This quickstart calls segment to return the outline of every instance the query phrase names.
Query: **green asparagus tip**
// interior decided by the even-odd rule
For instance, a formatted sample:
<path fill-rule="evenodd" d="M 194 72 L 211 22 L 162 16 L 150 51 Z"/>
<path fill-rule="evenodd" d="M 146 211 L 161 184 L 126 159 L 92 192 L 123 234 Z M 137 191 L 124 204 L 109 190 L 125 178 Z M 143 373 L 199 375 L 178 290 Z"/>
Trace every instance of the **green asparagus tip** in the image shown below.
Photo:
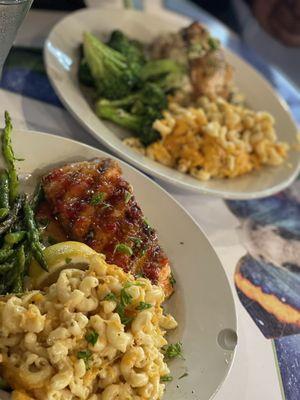
<path fill-rule="evenodd" d="M 12 125 L 11 118 L 8 112 L 9 111 L 5 111 L 4 115 L 5 117 L 5 123 L 7 126 L 8 124 L 10 128 Z"/>

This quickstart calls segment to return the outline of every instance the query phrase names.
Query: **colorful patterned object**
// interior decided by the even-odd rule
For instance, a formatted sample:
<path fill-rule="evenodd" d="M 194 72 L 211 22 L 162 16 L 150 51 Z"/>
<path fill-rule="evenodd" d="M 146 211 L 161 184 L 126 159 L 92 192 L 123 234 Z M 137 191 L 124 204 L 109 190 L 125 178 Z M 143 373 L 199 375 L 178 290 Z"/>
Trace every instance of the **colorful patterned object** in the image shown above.
<path fill-rule="evenodd" d="M 227 205 L 236 216 L 241 219 L 242 241 L 248 252 L 239 262 L 235 274 L 235 282 L 240 299 L 251 316 L 265 336 L 269 338 L 279 337 L 296 333 L 300 333 L 300 201 L 288 190 L 277 195 L 260 200 L 242 201 L 228 201 Z"/>
<path fill-rule="evenodd" d="M 41 101 L 57 106 L 62 107 L 62 106 L 51 85 L 45 72 L 43 63 L 42 50 L 36 49 L 14 47 L 11 51 L 8 57 L 3 70 L 1 85 L 2 88 Z"/>
<path fill-rule="evenodd" d="M 296 274 L 284 269 L 276 267 L 272 264 L 256 260 L 247 254 L 240 261 L 235 274 L 235 284 L 241 301 L 253 319 L 264 335 L 268 338 L 280 337 L 284 335 L 294 334 L 300 332 L 300 274 Z"/>

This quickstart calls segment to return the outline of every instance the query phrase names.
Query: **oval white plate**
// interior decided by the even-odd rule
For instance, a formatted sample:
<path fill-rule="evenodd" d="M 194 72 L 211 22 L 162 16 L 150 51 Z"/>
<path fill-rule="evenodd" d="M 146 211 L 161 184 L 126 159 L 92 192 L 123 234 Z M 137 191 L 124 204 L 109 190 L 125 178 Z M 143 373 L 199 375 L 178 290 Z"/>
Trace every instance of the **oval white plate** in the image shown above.
<path fill-rule="evenodd" d="M 172 342 L 182 341 L 185 360 L 174 360 L 170 364 L 174 380 L 167 387 L 166 400 L 198 399 L 207 400 L 215 393 L 226 377 L 232 364 L 235 348 L 236 317 L 233 298 L 225 273 L 219 260 L 208 240 L 190 216 L 166 192 L 144 175 L 119 160 L 125 177 L 133 186 L 137 200 L 151 224 L 157 228 L 160 242 L 170 259 L 176 280 L 176 292 L 166 304 L 177 320 L 180 327 L 169 336 Z M 80 143 L 52 135 L 26 131 L 15 131 L 13 135 L 13 144 L 16 154 L 26 160 L 19 163 L 19 173 L 33 175 L 26 183 L 28 191 L 33 189 L 37 177 L 56 166 L 75 161 L 88 160 L 98 157 L 111 157 L 101 151 Z M 186 372 L 188 376 L 179 380 L 177 378 Z"/>
<path fill-rule="evenodd" d="M 114 29 L 120 29 L 132 37 L 145 42 L 149 41 L 160 33 L 176 31 L 190 22 L 187 18 L 171 16 L 166 17 L 129 10 L 90 9 L 73 13 L 61 21 L 54 27 L 45 43 L 44 55 L 48 75 L 60 99 L 81 124 L 86 128 L 100 141 L 118 155 L 142 170 L 164 181 L 186 189 L 229 198 L 252 198 L 266 196 L 283 189 L 293 181 L 297 175 L 300 167 L 299 156 L 295 151 L 291 151 L 288 162 L 277 168 L 266 167 L 259 171 L 231 180 L 213 180 L 206 182 L 201 182 L 192 177 L 171 169 L 135 152 L 122 143 L 122 139 L 129 134 L 113 124 L 100 120 L 96 115 L 80 89 L 77 77 L 78 61 L 79 56 L 78 49 L 82 41 L 82 35 L 84 31 L 90 31 L 104 38 Z M 230 51 L 226 50 L 227 59 L 234 66 L 236 83 L 245 95 L 251 107 L 258 110 L 265 110 L 271 112 L 276 118 L 276 127 L 279 139 L 292 143 L 296 141 L 296 135 L 297 131 L 286 105 L 276 94 L 269 84 L 248 64 Z"/>

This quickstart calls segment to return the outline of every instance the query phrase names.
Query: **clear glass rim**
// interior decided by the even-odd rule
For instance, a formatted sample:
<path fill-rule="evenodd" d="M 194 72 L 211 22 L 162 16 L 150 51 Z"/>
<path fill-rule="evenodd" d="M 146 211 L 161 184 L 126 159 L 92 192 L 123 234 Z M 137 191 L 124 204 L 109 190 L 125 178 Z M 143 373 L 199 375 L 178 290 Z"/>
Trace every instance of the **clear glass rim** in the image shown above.
<path fill-rule="evenodd" d="M 0 0 L 0 5 L 15 5 L 28 2 L 32 1 L 30 0 Z"/>

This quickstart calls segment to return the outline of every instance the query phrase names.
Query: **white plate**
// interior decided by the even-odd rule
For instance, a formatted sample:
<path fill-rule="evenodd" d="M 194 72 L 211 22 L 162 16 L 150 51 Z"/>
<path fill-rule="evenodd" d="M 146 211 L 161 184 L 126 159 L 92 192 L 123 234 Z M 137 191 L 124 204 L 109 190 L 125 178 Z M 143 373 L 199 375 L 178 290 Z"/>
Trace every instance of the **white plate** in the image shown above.
<path fill-rule="evenodd" d="M 91 9 L 73 13 L 61 21 L 54 27 L 45 43 L 44 53 L 47 73 L 60 99 L 81 124 L 85 127 L 100 141 L 121 157 L 142 170 L 164 181 L 186 189 L 229 198 L 252 198 L 266 196 L 283 189 L 293 181 L 298 173 L 300 165 L 299 155 L 294 151 L 290 152 L 288 162 L 279 167 L 265 167 L 260 171 L 230 180 L 213 180 L 206 182 L 201 182 L 192 177 L 162 165 L 143 156 L 130 149 L 122 143 L 122 139 L 129 134 L 113 124 L 100 120 L 93 111 L 91 106 L 83 95 L 78 83 L 77 74 L 79 54 L 78 49 L 82 41 L 83 31 L 90 31 L 105 38 L 112 30 L 119 28 L 132 37 L 145 42 L 149 41 L 160 33 L 175 31 L 189 23 L 188 19 L 182 17 L 153 15 L 131 10 Z M 270 111 L 276 118 L 276 127 L 279 139 L 292 143 L 296 142 L 296 136 L 297 130 L 290 115 L 286 104 L 276 94 L 269 84 L 248 64 L 230 51 L 226 50 L 227 60 L 234 66 L 236 83 L 245 94 L 249 104 L 253 109 Z"/>
<path fill-rule="evenodd" d="M 170 258 L 177 284 L 175 293 L 168 302 L 168 307 L 179 323 L 179 328 L 169 336 L 172 342 L 182 341 L 185 360 L 177 360 L 170 363 L 172 373 L 174 380 L 168 386 L 165 400 L 174 400 L 207 400 L 216 392 L 229 372 L 235 352 L 236 336 L 236 317 L 233 298 L 225 273 L 217 256 L 206 237 L 190 216 L 166 192 L 144 175 L 119 160 L 125 177 L 133 186 L 137 200 L 152 225 L 157 228 L 160 242 Z M 51 135 L 25 131 L 15 131 L 13 135 L 13 144 L 16 154 L 26 160 L 19 164 L 21 174 L 31 173 L 33 177 L 27 181 L 28 189 L 32 190 L 37 177 L 56 166 L 75 161 L 88 160 L 98 157 L 109 157 L 109 155 L 101 151 L 77 142 Z M 188 376 L 179 380 L 177 378 L 187 371 Z"/>

